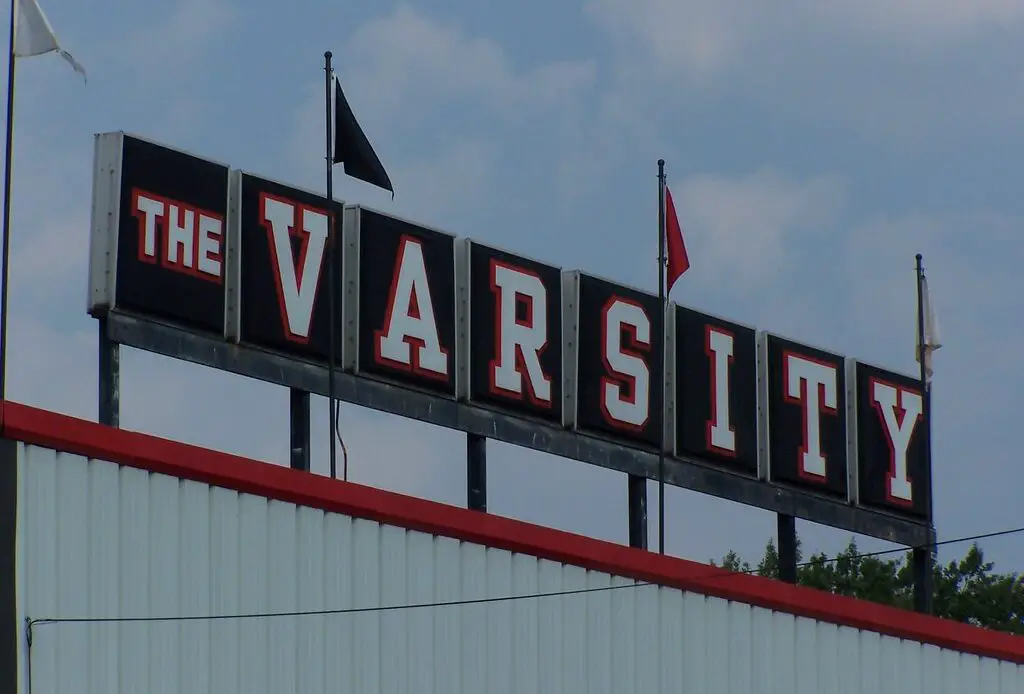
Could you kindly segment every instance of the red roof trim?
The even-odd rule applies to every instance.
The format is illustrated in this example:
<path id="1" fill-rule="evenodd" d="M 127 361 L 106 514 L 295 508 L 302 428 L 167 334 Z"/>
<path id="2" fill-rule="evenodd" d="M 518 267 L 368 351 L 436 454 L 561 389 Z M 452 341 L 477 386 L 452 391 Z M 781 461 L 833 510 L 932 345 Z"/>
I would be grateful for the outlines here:
<path id="1" fill-rule="evenodd" d="M 121 430 L 11 402 L 0 403 L 0 422 L 4 437 L 46 447 L 271 498 L 507 550 L 829 622 L 975 654 L 1024 664 L 1024 638 L 745 574 L 735 573 L 682 559 L 670 557 L 493 515 L 410 497 L 138 433 Z"/>

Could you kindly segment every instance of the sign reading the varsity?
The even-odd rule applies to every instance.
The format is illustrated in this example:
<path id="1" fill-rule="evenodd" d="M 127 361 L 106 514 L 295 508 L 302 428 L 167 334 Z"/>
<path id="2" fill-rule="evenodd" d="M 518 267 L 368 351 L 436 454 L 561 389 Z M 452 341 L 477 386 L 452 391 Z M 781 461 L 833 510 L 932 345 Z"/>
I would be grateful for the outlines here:
<path id="1" fill-rule="evenodd" d="M 530 415 L 562 422 L 562 320 L 561 269 L 472 242 L 467 242 L 469 266 L 469 394 L 471 400 L 496 405 Z"/>
<path id="2" fill-rule="evenodd" d="M 456 393 L 456 328 L 455 241 L 453 236 L 357 206 L 356 212 L 359 253 L 358 306 L 358 371 L 454 397 Z"/>
<path id="3" fill-rule="evenodd" d="M 858 362 L 855 366 L 858 469 L 858 494 L 860 503 L 926 518 L 930 503 L 930 476 L 926 456 L 926 426 L 924 422 L 922 393 L 919 380 Z"/>
<path id="4" fill-rule="evenodd" d="M 328 273 L 329 217 L 326 197 L 237 171 L 233 175 L 233 193 L 237 207 L 237 249 L 239 306 L 237 335 L 240 341 L 252 343 L 274 350 L 325 361 L 329 358 L 330 306 Z M 337 326 L 341 326 L 343 277 L 340 256 L 335 258 Z M 335 236 L 340 239 L 342 227 L 342 204 L 335 202 Z M 340 364 L 342 340 L 339 334 L 336 340 L 336 356 Z"/>
<path id="5" fill-rule="evenodd" d="M 228 205 L 228 167 L 119 132 L 96 135 L 91 248 L 90 311 L 98 314 L 113 308 L 145 314 L 202 331 L 222 333 L 224 326 L 224 293 L 225 223 Z"/>
<path id="6" fill-rule="evenodd" d="M 94 316 L 121 313 L 208 338 L 133 337 L 152 327 L 135 320 L 109 326 L 115 339 L 201 363 L 221 363 L 208 356 L 222 340 L 238 341 L 254 376 L 288 386 L 325 381 L 331 325 L 335 325 L 336 363 L 357 402 L 475 433 L 490 419 L 488 435 L 636 474 L 637 462 L 657 451 L 664 433 L 660 392 L 667 358 L 674 374 L 664 401 L 671 405 L 673 481 L 716 494 L 747 501 L 753 486 L 765 485 L 774 495 L 815 521 L 897 535 L 925 528 L 931 516 L 931 485 L 921 388 L 917 380 L 677 305 L 670 312 L 670 340 L 663 334 L 658 297 L 577 271 L 572 272 L 355 205 L 345 206 L 320 194 L 288 186 L 119 132 L 96 136 L 89 309 Z M 331 321 L 330 220 L 334 222 L 335 321 Z M 276 352 L 270 372 L 258 351 Z M 413 408 L 404 397 L 419 391 Z"/>
<path id="7" fill-rule="evenodd" d="M 656 379 L 663 379 L 663 341 L 656 318 L 660 309 L 657 297 L 581 273 L 578 277 L 578 302 L 577 402 L 576 425 L 578 429 L 617 437 L 657 448 L 661 440 L 660 403 L 654 402 Z"/>
<path id="8" fill-rule="evenodd" d="M 841 497 L 848 497 L 848 486 L 845 371 L 843 357 L 772 335 L 766 335 L 765 364 L 767 388 L 768 450 L 770 476 L 772 480 L 810 488 Z"/>
<path id="9" fill-rule="evenodd" d="M 679 454 L 721 463 L 728 469 L 752 475 L 758 474 L 756 330 L 677 305 L 675 312 L 676 326 L 675 348 L 676 354 L 676 449 Z"/>

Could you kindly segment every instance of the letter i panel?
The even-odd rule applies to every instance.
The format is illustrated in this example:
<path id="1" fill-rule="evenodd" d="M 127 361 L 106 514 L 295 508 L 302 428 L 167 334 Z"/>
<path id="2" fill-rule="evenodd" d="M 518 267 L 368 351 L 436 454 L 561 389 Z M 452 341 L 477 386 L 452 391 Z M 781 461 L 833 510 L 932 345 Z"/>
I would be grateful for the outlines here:
<path id="1" fill-rule="evenodd" d="M 358 227 L 358 353 L 356 365 L 359 372 L 455 398 L 457 381 L 455 245 L 454 236 L 358 206 L 355 210 Z"/>
<path id="2" fill-rule="evenodd" d="M 927 519 L 929 513 L 931 484 L 926 451 L 928 428 L 925 420 L 921 385 L 919 380 L 856 361 L 855 370 L 857 426 L 858 494 L 860 504 Z"/>
<path id="3" fill-rule="evenodd" d="M 469 263 L 469 392 L 471 400 L 562 423 L 562 322 L 561 269 L 467 240 Z"/>
<path id="4" fill-rule="evenodd" d="M 223 334 L 225 306 L 224 268 L 229 167 L 117 131 L 95 136 L 93 207 L 90 256 L 90 313 L 96 316 L 115 309 L 173 323 L 199 331 Z"/>
<path id="5" fill-rule="evenodd" d="M 236 170 L 233 183 L 233 212 L 237 230 L 237 325 L 230 333 L 240 341 L 319 362 L 326 362 L 329 357 L 330 308 L 329 255 L 329 219 L 327 197 Z M 335 355 L 340 369 L 342 350 L 342 246 L 339 241 L 335 255 L 336 317 Z M 343 204 L 334 202 L 335 238 L 341 239 Z"/>
<path id="6" fill-rule="evenodd" d="M 656 449 L 660 441 L 660 404 L 654 401 L 656 379 L 664 379 L 662 369 L 664 342 L 660 333 L 657 318 L 660 309 L 657 297 L 581 273 L 579 277 L 576 424 L 578 429 L 615 437 Z"/>
<path id="7" fill-rule="evenodd" d="M 770 479 L 810 489 L 848 499 L 848 475 L 845 368 L 844 357 L 772 335 L 765 335 L 765 371 L 767 410 L 767 442 Z"/>
<path id="8" fill-rule="evenodd" d="M 758 472 L 757 390 L 757 337 L 754 329 L 676 305 L 676 451 L 679 455 L 718 463 L 727 469 L 755 476 Z"/>

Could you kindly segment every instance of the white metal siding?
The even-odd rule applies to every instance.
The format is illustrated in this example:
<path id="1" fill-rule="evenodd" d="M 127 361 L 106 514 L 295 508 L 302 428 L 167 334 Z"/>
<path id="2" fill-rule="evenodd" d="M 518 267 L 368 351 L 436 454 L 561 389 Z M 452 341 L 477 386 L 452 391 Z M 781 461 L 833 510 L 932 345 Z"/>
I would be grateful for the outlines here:
<path id="1" fill-rule="evenodd" d="M 668 588 L 640 586 L 594 593 L 481 604 L 337 615 L 132 623 L 55 623 L 35 626 L 32 648 L 32 694 L 327 694 L 523 694 L 531 692 L 611 694 L 654 692 L 792 694 L 1022 694 L 1024 667 Z M 576 567 L 275 501 L 32 446 L 20 446 L 19 600 L 23 618 L 136 617 L 302 611 L 451 601 L 628 584 L 632 581 Z"/>

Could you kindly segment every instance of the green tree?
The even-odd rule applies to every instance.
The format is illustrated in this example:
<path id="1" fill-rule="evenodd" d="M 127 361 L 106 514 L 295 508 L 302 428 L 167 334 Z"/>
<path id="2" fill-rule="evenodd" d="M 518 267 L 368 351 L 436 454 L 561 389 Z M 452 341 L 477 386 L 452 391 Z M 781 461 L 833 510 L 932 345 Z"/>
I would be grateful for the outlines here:
<path id="1" fill-rule="evenodd" d="M 982 550 L 974 543 L 962 559 L 943 565 L 935 563 L 933 606 L 935 615 L 1000 631 L 1024 635 L 1024 576 L 1016 573 L 1001 574 L 993 572 L 993 563 L 985 561 Z M 877 556 L 861 556 L 854 539 L 834 558 L 830 559 L 823 553 L 816 553 L 803 563 L 798 538 L 797 543 L 797 584 L 817 589 L 908 609 L 913 607 L 913 574 L 909 551 L 905 557 Z M 762 558 L 754 569 L 734 551 L 729 552 L 718 565 L 730 570 L 756 574 L 768 578 L 779 579 L 779 557 L 774 542 L 769 540 Z"/>

